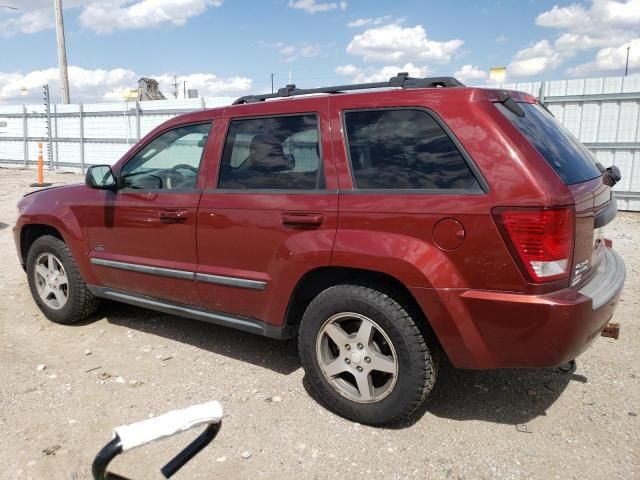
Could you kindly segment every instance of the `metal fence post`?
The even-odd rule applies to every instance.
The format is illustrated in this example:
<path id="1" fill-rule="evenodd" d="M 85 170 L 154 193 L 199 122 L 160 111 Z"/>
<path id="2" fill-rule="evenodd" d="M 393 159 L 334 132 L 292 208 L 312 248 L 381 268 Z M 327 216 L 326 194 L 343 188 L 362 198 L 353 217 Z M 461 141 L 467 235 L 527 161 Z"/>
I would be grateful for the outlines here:
<path id="1" fill-rule="evenodd" d="M 54 113 L 53 117 L 54 121 L 54 130 L 55 152 L 55 166 L 57 170 L 59 167 L 59 156 L 58 123 L 58 119 L 57 104 L 54 104 Z"/>
<path id="2" fill-rule="evenodd" d="M 48 146 L 48 156 L 49 168 L 53 170 L 52 140 L 51 121 L 51 117 L 50 104 L 48 101 L 45 105 L 46 119 L 47 128 Z"/>
<path id="3" fill-rule="evenodd" d="M 84 131 L 84 125 L 83 106 L 82 102 L 79 106 L 79 127 L 80 155 L 81 171 L 84 175 L 85 171 L 85 154 Z"/>
<path id="4" fill-rule="evenodd" d="M 141 137 L 141 111 L 139 101 L 135 101 L 136 115 L 136 131 L 137 141 L 139 141 Z"/>
<path id="5" fill-rule="evenodd" d="M 28 123 L 27 110 L 26 105 L 23 105 L 23 128 L 24 146 L 23 144 L 24 152 L 24 168 L 28 168 L 29 157 L 28 146 Z"/>
<path id="6" fill-rule="evenodd" d="M 205 98 L 203 97 L 201 97 L 201 109 L 204 110 L 206 109 Z"/>
<path id="7" fill-rule="evenodd" d="M 546 82 L 542 80 L 539 91 L 538 100 L 542 103 L 544 103 L 545 94 L 545 90 Z"/>

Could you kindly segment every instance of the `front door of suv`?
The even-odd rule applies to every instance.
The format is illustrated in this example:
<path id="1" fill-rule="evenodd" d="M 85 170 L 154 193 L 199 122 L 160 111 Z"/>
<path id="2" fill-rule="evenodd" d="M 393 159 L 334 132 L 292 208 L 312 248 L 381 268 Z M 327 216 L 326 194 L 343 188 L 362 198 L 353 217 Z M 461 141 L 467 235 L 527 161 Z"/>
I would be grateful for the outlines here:
<path id="1" fill-rule="evenodd" d="M 199 264 L 197 282 L 205 306 L 212 310 L 258 319 L 277 325 L 282 321 L 292 291 L 301 277 L 315 267 L 328 265 L 337 227 L 337 181 L 332 159 L 326 97 L 296 101 L 296 110 L 291 111 L 291 102 L 269 102 L 245 107 L 252 113 L 228 119 L 218 175 L 210 179 L 200 204 L 198 220 L 198 240 Z"/>
<path id="2" fill-rule="evenodd" d="M 118 174 L 120 187 L 116 192 L 104 192 L 104 201 L 91 207 L 87 215 L 87 227 L 90 244 L 90 259 L 95 274 L 101 285 L 122 291 L 156 297 L 184 304 L 199 305 L 200 301 L 194 280 L 197 262 L 196 239 L 196 216 L 205 176 L 203 157 L 211 123 L 199 123 L 170 129 L 161 133 L 141 148 L 123 164 Z"/>

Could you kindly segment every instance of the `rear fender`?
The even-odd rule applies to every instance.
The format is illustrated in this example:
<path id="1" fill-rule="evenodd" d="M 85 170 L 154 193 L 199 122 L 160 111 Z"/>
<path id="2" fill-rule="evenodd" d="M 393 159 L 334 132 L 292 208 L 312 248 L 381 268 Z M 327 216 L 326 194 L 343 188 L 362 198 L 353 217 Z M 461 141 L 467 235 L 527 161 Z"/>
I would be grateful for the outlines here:
<path id="1" fill-rule="evenodd" d="M 459 298 L 460 293 L 467 290 L 469 286 L 460 272 L 443 251 L 419 239 L 393 233 L 350 230 L 339 230 L 332 258 L 332 265 L 379 271 L 395 278 L 407 287 L 420 307 L 443 348 L 454 365 L 459 366 L 473 366 L 477 357 L 487 358 L 491 357 L 474 324 L 470 320 L 468 308 Z M 366 237 L 366 245 L 362 242 Z"/>
<path id="2" fill-rule="evenodd" d="M 467 286 L 460 272 L 441 250 L 417 238 L 404 235 L 386 232 L 378 232 L 355 230 L 339 230 L 337 235 L 331 262 L 332 266 L 348 267 L 376 271 L 387 274 L 397 279 L 409 288 L 463 288 Z"/>

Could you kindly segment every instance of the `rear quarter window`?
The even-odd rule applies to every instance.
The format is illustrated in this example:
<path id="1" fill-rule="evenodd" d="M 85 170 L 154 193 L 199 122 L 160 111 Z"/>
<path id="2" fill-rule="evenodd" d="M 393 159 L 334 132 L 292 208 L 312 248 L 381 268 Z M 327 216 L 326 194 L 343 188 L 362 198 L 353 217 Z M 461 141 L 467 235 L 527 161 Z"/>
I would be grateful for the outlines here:
<path id="1" fill-rule="evenodd" d="M 510 120 L 561 178 L 566 185 L 585 182 L 601 175 L 593 156 L 570 132 L 540 106 L 535 104 L 523 103 L 518 104 L 524 112 L 524 116 L 517 115 L 500 103 L 495 103 L 498 110 Z"/>
<path id="2" fill-rule="evenodd" d="M 374 190 L 378 189 L 391 190 L 460 190 L 476 192 L 483 192 L 469 166 L 452 140 L 438 122 L 427 111 L 414 109 L 382 109 L 376 110 L 348 111 L 344 113 L 348 150 L 355 187 L 360 190 Z"/>

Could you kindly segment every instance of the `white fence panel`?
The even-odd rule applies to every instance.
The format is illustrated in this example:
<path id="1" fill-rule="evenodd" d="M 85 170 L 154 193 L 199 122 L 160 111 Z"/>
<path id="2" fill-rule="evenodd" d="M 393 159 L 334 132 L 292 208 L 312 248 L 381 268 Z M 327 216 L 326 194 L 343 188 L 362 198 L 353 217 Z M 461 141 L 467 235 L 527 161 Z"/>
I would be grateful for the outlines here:
<path id="1" fill-rule="evenodd" d="M 217 97 L 185 100 L 170 100 L 147 102 L 104 103 L 77 105 L 53 105 L 48 119 L 44 105 L 0 105 L 0 164 L 27 166 L 36 164 L 39 142 L 43 145 L 44 160 L 51 168 L 66 167 L 83 169 L 87 165 L 104 163 L 113 164 L 141 138 L 162 123 L 179 114 L 206 108 L 212 108 L 232 104 L 233 97 Z M 540 98 L 559 121 L 593 151 L 599 162 L 606 166 L 618 165 L 624 178 L 615 188 L 620 208 L 640 211 L 640 75 L 633 76 L 499 84 L 497 88 L 519 90 Z"/>

